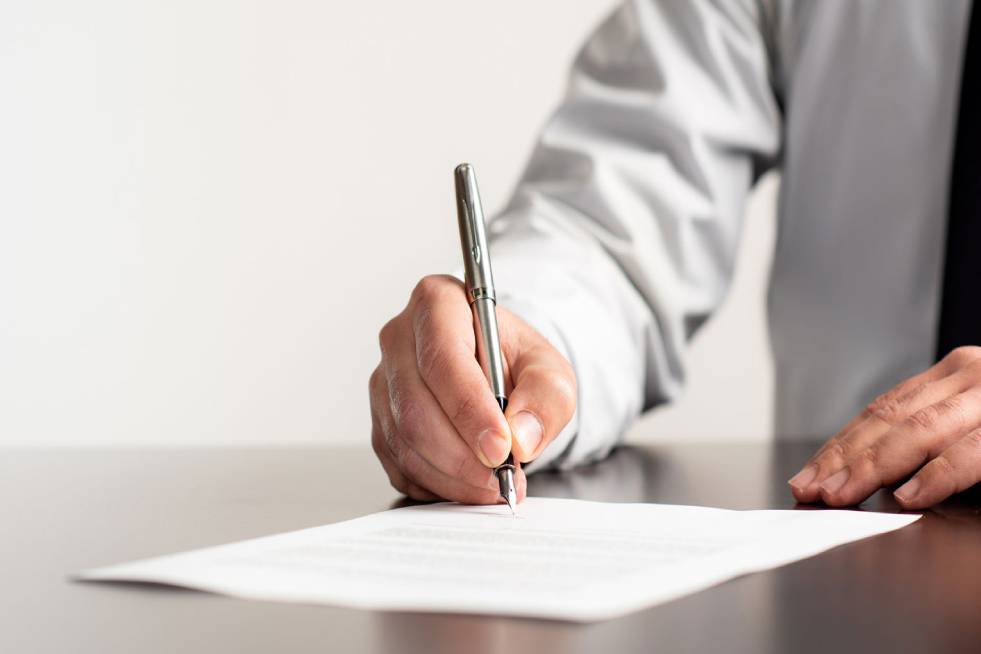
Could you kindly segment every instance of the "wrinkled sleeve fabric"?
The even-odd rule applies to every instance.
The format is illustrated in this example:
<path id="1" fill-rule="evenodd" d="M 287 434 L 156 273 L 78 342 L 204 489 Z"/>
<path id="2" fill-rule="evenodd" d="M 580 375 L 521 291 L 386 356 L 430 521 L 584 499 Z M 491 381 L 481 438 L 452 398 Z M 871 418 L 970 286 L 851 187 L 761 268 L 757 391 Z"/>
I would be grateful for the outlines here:
<path id="1" fill-rule="evenodd" d="M 547 123 L 509 205 L 489 225 L 499 302 L 541 331 L 574 364 L 580 392 L 575 417 L 530 469 L 569 467 L 605 456 L 642 411 L 676 397 L 684 381 L 686 342 L 723 299 L 732 275 L 746 196 L 757 177 L 777 158 L 780 139 L 780 110 L 774 94 L 762 11 L 756 3 L 732 1 L 638 0 L 621 5 L 588 40 L 575 61 L 566 97 Z"/>

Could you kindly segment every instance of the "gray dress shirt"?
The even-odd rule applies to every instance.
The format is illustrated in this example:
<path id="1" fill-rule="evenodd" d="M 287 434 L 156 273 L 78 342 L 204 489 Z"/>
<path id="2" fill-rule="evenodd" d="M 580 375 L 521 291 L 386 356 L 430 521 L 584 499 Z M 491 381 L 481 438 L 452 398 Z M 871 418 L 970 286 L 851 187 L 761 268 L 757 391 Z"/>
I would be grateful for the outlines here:
<path id="1" fill-rule="evenodd" d="M 540 330 L 574 363 L 580 385 L 577 415 L 535 466 L 568 466 L 605 455 L 640 412 L 676 397 L 685 377 L 686 343 L 723 299 L 732 278 L 746 195 L 763 172 L 778 165 L 782 171 L 777 240 L 768 293 L 768 315 L 776 368 L 776 433 L 782 438 L 830 436 L 879 393 L 932 364 L 938 316 L 948 188 L 962 57 L 970 6 L 966 0 L 744 1 L 638 0 L 624 3 L 588 39 L 572 69 L 567 96 L 547 124 L 509 206 L 490 225 L 499 300 Z"/>

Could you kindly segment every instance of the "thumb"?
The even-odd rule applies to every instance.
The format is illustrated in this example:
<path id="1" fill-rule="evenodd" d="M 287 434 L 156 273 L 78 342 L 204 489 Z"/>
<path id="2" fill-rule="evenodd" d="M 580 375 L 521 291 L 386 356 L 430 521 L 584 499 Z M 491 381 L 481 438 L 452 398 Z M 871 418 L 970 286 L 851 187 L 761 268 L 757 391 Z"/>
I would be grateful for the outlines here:
<path id="1" fill-rule="evenodd" d="M 575 375 L 570 363 L 543 337 L 536 333 L 531 346 L 520 351 L 510 362 L 510 374 L 513 384 L 505 415 L 512 430 L 512 452 L 515 458 L 523 463 L 534 460 L 559 433 L 571 419 L 575 410 L 577 391 Z"/>

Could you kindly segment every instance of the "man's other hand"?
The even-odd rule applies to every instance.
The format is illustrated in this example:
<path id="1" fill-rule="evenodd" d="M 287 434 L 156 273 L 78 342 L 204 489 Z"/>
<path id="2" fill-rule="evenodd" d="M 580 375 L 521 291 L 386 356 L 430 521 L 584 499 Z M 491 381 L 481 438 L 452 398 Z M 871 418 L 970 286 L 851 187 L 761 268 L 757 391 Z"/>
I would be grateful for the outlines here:
<path id="1" fill-rule="evenodd" d="M 960 347 L 924 372 L 905 381 L 875 400 L 827 443 L 789 483 L 796 499 L 801 502 L 822 502 L 831 506 L 846 506 L 858 504 L 880 488 L 894 484 L 914 473 L 893 495 L 905 509 L 918 509 L 930 506 L 981 481 L 981 347 Z"/>

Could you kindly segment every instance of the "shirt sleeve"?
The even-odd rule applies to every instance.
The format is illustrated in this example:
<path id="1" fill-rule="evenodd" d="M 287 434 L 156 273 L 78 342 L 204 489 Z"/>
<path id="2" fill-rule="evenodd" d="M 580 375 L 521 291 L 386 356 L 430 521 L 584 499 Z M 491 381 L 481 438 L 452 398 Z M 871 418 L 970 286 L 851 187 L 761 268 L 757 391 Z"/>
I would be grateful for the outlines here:
<path id="1" fill-rule="evenodd" d="M 489 226 L 498 300 L 540 331 L 574 364 L 580 389 L 576 416 L 531 468 L 566 468 L 607 455 L 640 412 L 676 397 L 685 378 L 685 343 L 722 301 L 732 276 L 746 196 L 759 174 L 778 157 L 781 115 L 770 80 L 770 60 L 761 9 L 753 2 L 640 0 L 623 3 L 590 37 L 575 61 L 565 99 L 547 123 L 509 205 Z"/>

